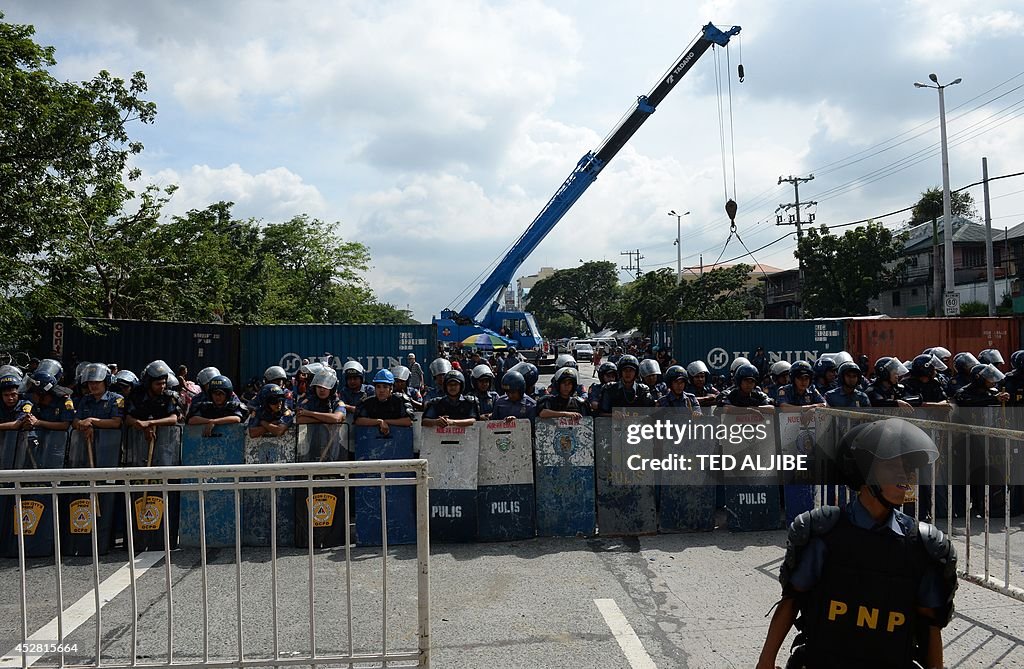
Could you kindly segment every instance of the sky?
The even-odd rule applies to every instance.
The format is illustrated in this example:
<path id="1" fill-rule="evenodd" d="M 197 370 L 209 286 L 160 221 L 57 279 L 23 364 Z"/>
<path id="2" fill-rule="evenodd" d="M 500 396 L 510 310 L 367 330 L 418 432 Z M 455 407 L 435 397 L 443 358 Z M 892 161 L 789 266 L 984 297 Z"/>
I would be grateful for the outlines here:
<path id="1" fill-rule="evenodd" d="M 1024 8 L 1019 0 L 791 1 L 632 2 L 439 0 L 178 2 L 165 3 L 14 0 L 5 4 L 5 21 L 35 25 L 37 41 L 56 47 L 58 79 L 87 80 L 103 68 L 125 78 L 142 69 L 159 112 L 155 124 L 129 128 L 146 150 L 134 160 L 146 183 L 180 186 L 165 214 L 178 214 L 222 200 L 234 201 L 235 216 L 273 222 L 304 213 L 337 223 L 342 238 L 367 244 L 373 261 L 367 280 L 378 296 L 427 322 L 445 306 L 462 307 L 487 270 L 526 228 L 587 151 L 594 150 L 640 96 L 650 90 L 707 23 L 743 28 L 728 49 L 706 53 L 521 267 L 518 276 L 599 259 L 627 265 L 626 250 L 640 249 L 642 271 L 676 266 L 676 211 L 681 212 L 683 266 L 742 259 L 746 246 L 757 262 L 781 268 L 794 267 L 795 229 L 776 225 L 776 207 L 794 201 L 793 188 L 778 177 L 816 175 L 799 190 L 817 224 L 839 225 L 911 206 L 926 188 L 941 185 L 937 92 L 912 86 L 935 72 L 943 85 L 960 76 L 963 82 L 946 90 L 951 187 L 956 188 L 981 180 L 981 156 L 988 156 L 990 177 L 1024 171 Z M 996 231 L 1024 221 L 1024 176 L 991 182 L 992 216 Z M 731 240 L 723 203 L 732 196 L 738 203 L 737 238 Z M 898 228 L 905 214 L 881 220 Z M 971 189 L 982 215 L 982 189 Z M 735 76 L 741 61 L 746 79 Z"/>

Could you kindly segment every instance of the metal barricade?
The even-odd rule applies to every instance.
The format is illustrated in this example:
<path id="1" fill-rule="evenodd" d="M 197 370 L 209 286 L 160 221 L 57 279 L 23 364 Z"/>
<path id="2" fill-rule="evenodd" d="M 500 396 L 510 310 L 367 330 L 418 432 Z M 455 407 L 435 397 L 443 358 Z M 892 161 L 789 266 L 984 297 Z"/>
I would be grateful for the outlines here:
<path id="1" fill-rule="evenodd" d="M 925 510 L 930 518 L 958 544 L 958 574 L 962 579 L 1024 602 L 1024 588 L 1011 583 L 1011 570 L 1019 571 L 1024 560 L 1024 552 L 1013 553 L 1011 539 L 1015 534 L 1011 521 L 1011 454 L 1024 450 L 1024 431 L 981 425 L 917 418 L 901 413 L 875 413 L 833 408 L 817 408 L 817 414 L 830 418 L 824 429 L 834 429 L 837 437 L 859 422 L 882 420 L 896 416 L 919 427 L 931 435 L 939 451 L 941 465 L 931 464 L 928 472 L 918 472 L 919 490 L 930 493 L 930 501 Z M 983 486 L 983 501 L 972 509 L 972 471 L 972 439 L 980 439 L 985 476 Z M 996 547 L 992 539 L 993 530 L 990 501 L 993 491 L 1001 492 L 1003 497 L 1002 526 L 993 528 L 1002 532 L 1002 556 L 994 555 Z M 988 479 L 992 459 L 1002 459 L 1002 480 L 996 484 Z M 819 503 L 835 503 L 836 499 L 842 500 L 838 486 L 831 486 L 828 494 L 820 496 Z M 955 445 L 962 444 L 963 476 L 956 471 Z M 972 569 L 972 559 L 979 548 L 983 551 L 983 570 Z M 992 565 L 1002 557 L 1002 580 Z M 944 509 L 936 509 L 939 493 L 944 493 L 945 500 Z M 922 517 L 920 506 L 922 495 L 918 495 L 915 516 Z M 945 526 L 939 523 L 937 513 L 945 510 Z M 972 526 L 978 518 L 982 527 L 979 533 Z M 963 492 L 963 507 L 954 501 Z M 1010 567 L 1015 558 L 1019 564 Z M 963 484 L 954 483 L 962 478 Z M 955 516 L 962 511 L 960 519 Z"/>
<path id="2" fill-rule="evenodd" d="M 0 507 L 15 515 L 18 577 L 14 579 L 15 561 L 0 562 L 0 597 L 20 604 L 20 622 L 9 625 L 0 667 L 52 667 L 90 669 L 245 667 L 285 667 L 299 665 L 430 667 L 428 477 L 425 459 L 410 460 L 133 468 L 130 473 L 137 481 L 125 481 L 125 469 L 21 470 L 0 472 Z M 88 495 L 95 510 L 99 493 L 115 493 L 128 518 L 132 518 L 132 493 L 162 496 L 166 508 L 170 492 L 198 495 L 200 546 L 196 549 L 170 550 L 169 523 L 164 523 L 165 540 L 160 550 L 136 554 L 131 521 L 126 524 L 125 553 L 98 554 L 94 532 L 92 558 L 61 558 L 59 525 L 70 520 L 57 514 L 52 523 L 55 547 L 54 558 L 26 558 L 24 536 L 35 527 L 27 496 L 51 496 L 56 510 L 58 496 L 70 490 Z M 255 490 L 274 498 L 282 487 L 313 494 L 314 486 L 344 489 L 344 546 L 332 551 L 316 550 L 312 538 L 316 509 L 309 504 L 308 549 L 290 549 L 278 546 L 277 532 L 270 532 L 270 548 L 242 550 L 242 492 Z M 350 491 L 361 486 L 380 488 L 383 547 L 357 548 L 352 543 Z M 392 486 L 415 486 L 416 547 L 388 549 L 387 494 Z M 207 548 L 205 498 L 216 491 L 234 493 L 234 548 Z M 306 571 L 308 608 L 302 605 L 301 571 Z M 270 503 L 271 527 L 277 526 L 277 504 Z M 163 571 L 162 585 L 144 575 Z M 91 580 L 92 590 L 79 598 L 78 594 Z M 398 585 L 389 589 L 389 569 Z M 330 600 L 318 609 L 317 598 Z M 231 552 L 235 569 L 229 576 Z"/>

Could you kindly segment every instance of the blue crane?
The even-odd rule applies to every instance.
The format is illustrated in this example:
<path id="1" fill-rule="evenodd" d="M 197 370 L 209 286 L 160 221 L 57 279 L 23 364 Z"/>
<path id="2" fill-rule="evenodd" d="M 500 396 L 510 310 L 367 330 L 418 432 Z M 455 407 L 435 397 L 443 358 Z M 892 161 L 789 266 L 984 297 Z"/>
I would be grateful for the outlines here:
<path id="1" fill-rule="evenodd" d="M 715 45 L 726 46 L 732 36 L 741 32 L 738 25 L 724 31 L 709 23 L 653 88 L 645 95 L 639 96 L 632 109 L 596 150 L 586 153 L 547 203 L 460 311 L 445 309 L 435 321 L 438 328 L 438 341 L 460 342 L 473 335 L 488 334 L 495 336 L 503 326 L 507 334 L 504 338 L 508 344 L 539 351 L 542 340 L 534 318 L 527 312 L 503 311 L 499 302 L 505 288 L 528 257 L 595 180 L 599 174 L 657 108 L 659 104 L 708 49 Z M 486 307 L 487 312 L 481 320 L 476 320 Z"/>

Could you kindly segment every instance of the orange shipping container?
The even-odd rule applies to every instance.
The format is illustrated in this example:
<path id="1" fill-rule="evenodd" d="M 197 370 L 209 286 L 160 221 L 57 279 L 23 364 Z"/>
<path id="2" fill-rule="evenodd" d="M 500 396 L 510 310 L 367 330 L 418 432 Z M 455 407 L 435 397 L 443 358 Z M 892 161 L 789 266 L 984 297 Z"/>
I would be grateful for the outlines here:
<path id="1" fill-rule="evenodd" d="M 966 351 L 977 355 L 982 349 L 997 348 L 1008 362 L 1010 354 L 1018 348 L 1019 338 L 1019 324 L 1016 319 L 1008 317 L 967 317 L 962 318 L 904 318 L 882 319 L 850 319 L 846 320 L 847 336 L 847 349 L 855 358 L 862 353 L 867 355 L 872 367 L 878 358 L 885 356 L 897 356 L 903 361 L 911 360 L 925 349 L 934 346 L 943 346 L 954 354 Z"/>

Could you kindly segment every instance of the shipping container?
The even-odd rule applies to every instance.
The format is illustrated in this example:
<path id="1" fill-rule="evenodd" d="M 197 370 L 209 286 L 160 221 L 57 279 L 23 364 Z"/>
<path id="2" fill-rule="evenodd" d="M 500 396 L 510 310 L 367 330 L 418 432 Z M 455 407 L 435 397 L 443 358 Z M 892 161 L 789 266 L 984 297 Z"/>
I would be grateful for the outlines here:
<path id="1" fill-rule="evenodd" d="M 976 355 L 983 349 L 992 348 L 998 349 L 1006 361 L 1019 344 L 1019 320 L 1009 317 L 954 317 L 950 318 L 898 318 L 863 320 L 849 318 L 846 322 L 846 334 L 849 350 L 855 357 L 861 354 L 867 355 L 871 365 L 879 358 L 885 356 L 895 356 L 904 361 L 911 360 L 929 347 L 943 346 L 955 354 L 959 352 L 970 352 Z"/>
<path id="2" fill-rule="evenodd" d="M 239 337 L 238 326 L 220 324 L 98 319 L 75 319 L 67 317 L 57 317 L 47 320 L 39 347 L 39 357 L 55 357 L 63 362 L 66 374 L 72 373 L 77 363 L 84 361 L 92 362 L 117 363 L 119 367 L 140 374 L 146 365 L 156 359 L 162 359 L 176 370 L 181 363 L 188 367 L 192 378 L 203 367 L 214 366 L 238 383 Z"/>
<path id="3" fill-rule="evenodd" d="M 725 374 L 733 360 L 738 357 L 751 357 L 759 346 L 763 348 L 769 362 L 806 360 L 812 363 L 823 353 L 832 353 L 844 350 L 846 338 L 844 323 L 838 320 L 746 320 L 742 321 L 684 321 L 673 323 L 669 329 L 663 324 L 655 324 L 652 333 L 665 340 L 667 330 L 673 333 L 664 345 L 671 349 L 674 358 L 684 365 L 697 360 L 704 361 L 713 374 Z"/>
<path id="4" fill-rule="evenodd" d="M 301 365 L 302 359 L 329 361 L 338 371 L 348 360 L 357 360 L 368 371 L 367 382 L 375 370 L 405 364 L 408 353 L 414 353 L 424 370 L 436 354 L 436 327 L 429 324 L 404 325 L 382 324 L 293 324 L 289 325 L 272 325 L 242 326 L 240 334 L 240 363 L 243 380 L 262 376 L 266 368 L 278 364 L 293 375 Z"/>

